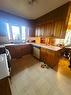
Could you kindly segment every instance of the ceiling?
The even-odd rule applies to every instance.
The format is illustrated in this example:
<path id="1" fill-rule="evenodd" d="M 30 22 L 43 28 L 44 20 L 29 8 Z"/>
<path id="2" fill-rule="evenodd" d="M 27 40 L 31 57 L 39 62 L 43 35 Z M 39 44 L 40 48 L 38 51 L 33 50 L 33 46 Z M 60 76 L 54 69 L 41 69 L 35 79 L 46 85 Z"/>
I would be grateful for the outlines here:
<path id="1" fill-rule="evenodd" d="M 27 18 L 28 19 L 35 19 L 47 13 L 60 6 L 64 4 L 69 1 L 71 1 L 71 0 L 38 0 L 33 4 L 29 5 L 27 1 L 28 0 L 0 0 L 0 9 L 13 14 L 16 15 Z"/>

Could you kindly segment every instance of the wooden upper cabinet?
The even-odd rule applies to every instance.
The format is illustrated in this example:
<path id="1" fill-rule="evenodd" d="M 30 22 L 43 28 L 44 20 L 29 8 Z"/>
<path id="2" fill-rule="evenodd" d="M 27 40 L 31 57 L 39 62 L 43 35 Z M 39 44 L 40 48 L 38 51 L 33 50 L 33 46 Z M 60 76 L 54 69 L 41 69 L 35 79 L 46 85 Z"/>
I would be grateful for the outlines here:
<path id="1" fill-rule="evenodd" d="M 55 22 L 54 31 L 54 37 L 62 38 L 64 35 L 61 34 L 64 32 L 63 27 L 64 27 L 63 24 L 64 26 L 63 21 L 57 21 Z"/>
<path id="2" fill-rule="evenodd" d="M 52 21 L 48 22 L 48 23 L 36 26 L 35 32 L 35 36 L 40 36 L 45 37 L 54 35 L 54 25 L 55 25 L 54 21 Z"/>
<path id="3" fill-rule="evenodd" d="M 36 27 L 35 32 L 35 36 L 39 37 L 44 35 L 44 33 L 45 29 L 43 25 L 39 25 L 37 26 Z"/>
<path id="4" fill-rule="evenodd" d="M 63 24 L 64 25 L 62 21 L 51 21 L 43 25 L 41 25 L 36 28 L 36 31 L 35 36 L 45 36 L 43 37 L 53 36 L 58 38 L 62 38 L 63 36 L 62 34 L 63 30 L 63 26 L 64 28 Z"/>
<path id="5" fill-rule="evenodd" d="M 69 8 L 71 4 L 69 1 L 68 3 L 67 3 L 60 7 L 54 10 L 39 18 L 35 20 L 36 25 L 34 26 L 36 26 L 36 30 L 38 30 L 37 34 L 41 34 L 39 35 L 40 37 L 43 33 L 44 38 L 45 37 L 51 36 L 59 38 L 64 38 L 66 33 L 68 22 L 69 16 L 69 12 L 70 8 Z"/>
<path id="6" fill-rule="evenodd" d="M 66 28 L 65 21 L 61 20 L 54 20 L 52 21 L 51 21 L 45 24 L 38 26 L 37 25 L 35 32 L 36 30 L 35 35 L 36 36 L 49 37 L 50 36 L 58 38 L 64 38 L 66 33 Z"/>

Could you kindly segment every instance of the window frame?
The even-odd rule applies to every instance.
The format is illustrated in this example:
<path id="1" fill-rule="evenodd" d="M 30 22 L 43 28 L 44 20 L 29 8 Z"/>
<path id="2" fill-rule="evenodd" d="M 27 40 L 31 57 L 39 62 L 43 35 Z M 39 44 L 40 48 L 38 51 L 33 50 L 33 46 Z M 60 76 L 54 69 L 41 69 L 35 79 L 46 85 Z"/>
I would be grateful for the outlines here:
<path id="1" fill-rule="evenodd" d="M 5 23 L 8 24 L 8 28 L 10 29 L 6 31 L 10 33 L 8 33 L 8 37 L 10 42 L 26 42 L 27 39 L 27 35 L 29 37 L 29 27 L 24 25 L 15 25 L 15 24 Z M 20 40 L 14 40 L 14 38 L 13 38 L 12 26 L 16 26 L 16 27 L 19 27 L 19 31 L 20 31 Z M 25 27 L 25 37 L 24 37 L 25 39 L 24 40 L 22 35 L 22 31 L 24 31 L 22 30 L 22 27 Z M 26 32 L 28 32 L 26 33 Z M 27 31 L 26 31 L 27 30 Z M 28 34 L 27 33 L 28 33 Z"/>

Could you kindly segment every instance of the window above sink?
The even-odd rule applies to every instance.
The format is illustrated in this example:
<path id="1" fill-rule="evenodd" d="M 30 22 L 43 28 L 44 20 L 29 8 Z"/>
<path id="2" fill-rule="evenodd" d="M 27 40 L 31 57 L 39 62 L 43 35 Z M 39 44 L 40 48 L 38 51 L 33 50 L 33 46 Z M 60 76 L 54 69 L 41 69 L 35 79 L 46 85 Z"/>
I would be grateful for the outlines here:
<path id="1" fill-rule="evenodd" d="M 6 23 L 7 30 L 8 34 L 8 37 L 11 42 L 18 42 L 16 43 L 20 42 L 24 42 L 28 39 L 26 38 L 29 37 L 29 27 L 25 26 L 11 25 L 8 23 Z"/>

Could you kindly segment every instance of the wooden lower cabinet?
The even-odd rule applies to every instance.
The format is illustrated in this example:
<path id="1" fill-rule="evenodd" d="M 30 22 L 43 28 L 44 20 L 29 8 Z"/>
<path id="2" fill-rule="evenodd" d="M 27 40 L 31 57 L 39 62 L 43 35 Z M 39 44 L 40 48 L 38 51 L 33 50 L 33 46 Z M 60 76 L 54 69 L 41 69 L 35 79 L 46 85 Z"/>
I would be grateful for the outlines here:
<path id="1" fill-rule="evenodd" d="M 16 45 L 6 46 L 6 47 L 9 51 L 11 55 L 12 58 L 20 58 L 25 55 L 30 54 L 32 54 L 32 46 L 30 44 L 26 44 L 24 45 Z"/>
<path id="2" fill-rule="evenodd" d="M 11 92 L 10 86 L 8 78 L 3 78 L 5 79 L 1 79 L 0 82 L 0 95 L 12 95 Z"/>
<path id="3" fill-rule="evenodd" d="M 49 66 L 53 68 L 54 67 L 57 65 L 58 65 L 59 60 L 60 56 L 59 52 L 57 52 L 43 48 L 41 48 L 40 53 L 40 60 L 42 61 Z"/>

